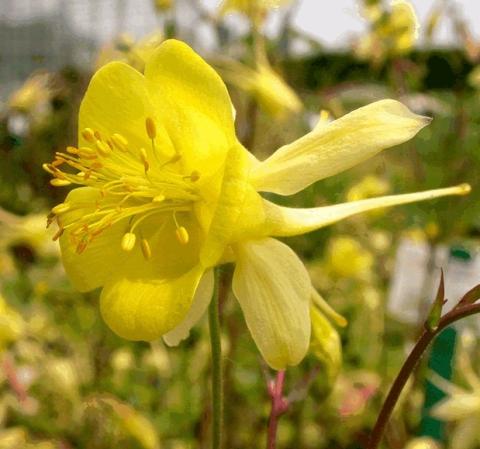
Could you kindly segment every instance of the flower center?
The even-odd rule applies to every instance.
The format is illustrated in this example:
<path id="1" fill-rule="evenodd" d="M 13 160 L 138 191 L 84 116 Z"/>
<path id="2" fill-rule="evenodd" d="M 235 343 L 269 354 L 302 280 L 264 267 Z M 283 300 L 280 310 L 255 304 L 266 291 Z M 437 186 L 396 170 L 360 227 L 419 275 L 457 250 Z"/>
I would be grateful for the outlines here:
<path id="1" fill-rule="evenodd" d="M 183 244 L 187 244 L 189 240 L 188 230 L 179 223 L 177 213 L 191 211 L 195 202 L 200 199 L 199 190 L 196 183 L 201 175 L 196 171 L 186 175 L 182 173 L 179 163 L 182 154 L 177 153 L 172 157 L 167 157 L 157 150 L 155 145 L 156 129 L 154 121 L 149 116 L 145 123 L 147 136 L 151 142 L 151 148 L 134 148 L 122 134 L 114 133 L 108 136 L 101 135 L 99 131 L 87 127 L 82 131 L 82 135 L 89 145 L 79 148 L 68 146 L 65 152 L 57 152 L 53 162 L 42 167 L 54 177 L 50 182 L 54 186 L 63 186 L 74 184 L 90 187 L 99 192 L 95 200 L 88 203 L 79 201 L 67 201 L 54 207 L 48 219 L 48 225 L 55 220 L 60 228 L 53 239 L 58 239 L 65 230 L 69 230 L 69 237 L 76 247 L 77 253 L 82 253 L 91 241 L 109 227 L 121 221 L 126 222 L 126 231 L 120 243 L 123 250 L 131 252 L 138 240 L 144 255 L 148 260 L 151 255 L 150 245 L 142 235 L 140 225 L 146 219 L 158 213 L 174 221 L 176 229 L 176 238 Z M 69 220 L 69 214 L 76 211 L 78 218 Z"/>

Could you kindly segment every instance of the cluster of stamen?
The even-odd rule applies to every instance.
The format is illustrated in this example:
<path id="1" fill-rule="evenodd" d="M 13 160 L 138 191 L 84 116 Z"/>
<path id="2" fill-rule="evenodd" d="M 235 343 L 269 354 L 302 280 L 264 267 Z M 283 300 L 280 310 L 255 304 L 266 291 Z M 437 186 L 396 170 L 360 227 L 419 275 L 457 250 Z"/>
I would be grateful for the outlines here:
<path id="1" fill-rule="evenodd" d="M 186 228 L 179 223 L 177 213 L 191 211 L 194 203 L 199 199 L 198 190 L 195 185 L 201 175 L 196 171 L 186 175 L 182 173 L 177 162 L 181 161 L 181 155 L 177 152 L 172 156 L 161 154 L 155 146 L 156 126 L 152 118 L 148 117 L 145 123 L 146 132 L 151 143 L 153 158 L 145 148 L 134 148 L 122 134 L 114 133 L 108 136 L 101 135 L 99 131 L 88 128 L 82 129 L 82 136 L 88 145 L 80 148 L 68 146 L 65 152 L 57 152 L 53 163 L 43 165 L 44 169 L 54 177 L 50 182 L 53 186 L 59 187 L 74 184 L 91 187 L 99 192 L 95 204 L 67 201 L 54 207 L 48 218 L 48 226 L 55 220 L 59 229 L 54 237 L 56 241 L 67 229 L 72 243 L 76 246 L 77 253 L 82 253 L 91 241 L 105 230 L 118 222 L 126 223 L 125 233 L 119 244 L 124 251 L 132 251 L 138 242 L 145 258 L 149 259 L 152 254 L 151 245 L 142 233 L 140 225 L 146 219 L 159 214 L 159 228 L 169 220 L 174 220 L 176 239 L 182 244 L 189 243 L 189 234 Z M 80 211 L 78 219 L 63 224 L 63 214 Z M 81 214 L 89 209 L 93 211 Z"/>

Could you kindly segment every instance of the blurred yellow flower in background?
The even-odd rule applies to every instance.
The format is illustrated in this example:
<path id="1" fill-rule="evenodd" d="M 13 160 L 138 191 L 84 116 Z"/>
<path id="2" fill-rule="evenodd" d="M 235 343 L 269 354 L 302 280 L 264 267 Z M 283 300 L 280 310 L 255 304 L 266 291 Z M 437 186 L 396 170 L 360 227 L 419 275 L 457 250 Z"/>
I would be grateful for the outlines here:
<path id="1" fill-rule="evenodd" d="M 371 275 L 371 271 L 374 263 L 374 256 L 367 250 L 356 240 L 348 236 L 336 236 L 329 241 L 327 248 L 327 266 L 330 272 L 336 277 L 342 277 L 363 280 L 368 280 Z"/>
<path id="2" fill-rule="evenodd" d="M 361 58 L 372 58 L 375 62 L 379 62 L 388 57 L 401 56 L 411 51 L 418 36 L 418 30 L 419 26 L 415 11 L 411 3 L 405 0 L 393 0 L 388 10 L 380 3 L 373 4 L 365 8 L 365 16 L 370 23 L 370 32 L 359 41 L 356 50 L 357 56 Z"/>
<path id="3" fill-rule="evenodd" d="M 10 108 L 18 112 L 32 115 L 44 113 L 48 110 L 50 101 L 54 93 L 52 74 L 45 72 L 39 72 L 32 75 L 25 81 L 23 85 L 12 94 L 8 100 L 8 104 Z"/>
<path id="4" fill-rule="evenodd" d="M 348 190 L 346 195 L 347 201 L 355 201 L 381 195 L 385 195 L 390 189 L 389 183 L 385 180 L 373 175 L 366 175 L 361 181 L 357 183 Z"/>
<path id="5" fill-rule="evenodd" d="M 253 97 L 267 114 L 274 118 L 281 120 L 286 118 L 290 115 L 301 111 L 303 107 L 302 103 L 295 91 L 272 69 L 266 60 L 267 59 L 262 57 L 263 61 L 258 63 L 256 68 L 251 68 L 246 65 L 234 60 L 226 61 L 220 64 L 220 73 L 225 81 L 244 91 Z"/>
<path id="6" fill-rule="evenodd" d="M 470 73 L 468 77 L 469 84 L 473 87 L 479 90 L 480 90 L 480 65 L 474 68 Z"/>
<path id="7" fill-rule="evenodd" d="M 263 19 L 266 13 L 269 11 L 291 3 L 292 0 L 223 0 L 220 6 L 220 13 L 223 14 L 231 12 L 238 12 L 247 16 L 254 21 Z"/>
<path id="8" fill-rule="evenodd" d="M 177 344 L 200 318 L 209 303 L 213 287 L 213 266 L 234 261 L 233 291 L 239 302 L 253 338 L 268 364 L 277 370 L 299 363 L 309 347 L 311 334 L 310 308 L 315 294 L 303 263 L 288 246 L 274 238 L 304 234 L 361 212 L 449 195 L 464 195 L 471 189 L 466 185 L 403 195 L 388 196 L 307 209 L 282 207 L 264 199 L 259 192 L 293 195 L 315 182 L 343 171 L 390 147 L 410 139 L 431 120 L 413 113 L 396 100 L 383 100 L 358 109 L 282 147 L 261 163 L 239 143 L 235 135 L 233 108 L 225 86 L 216 72 L 187 45 L 171 39 L 161 44 L 146 63 L 145 75 L 120 61 L 107 64 L 94 75 L 80 107 L 78 147 L 69 147 L 43 168 L 53 175 L 52 184 L 56 186 L 77 185 L 62 203 L 53 208 L 49 220 L 57 222 L 63 262 L 72 281 L 79 290 L 86 291 L 102 287 L 100 306 L 105 321 L 120 336 L 133 340 L 153 340 L 163 335 L 168 344 Z"/>
<path id="9" fill-rule="evenodd" d="M 21 315 L 16 310 L 9 306 L 4 297 L 0 295 L 0 351 L 9 343 L 14 342 L 22 336 L 26 328 L 26 324 Z"/>
<path id="10" fill-rule="evenodd" d="M 154 4 L 156 9 L 161 12 L 167 11 L 167 10 L 171 9 L 174 5 L 174 0 L 154 0 Z"/>
<path id="11" fill-rule="evenodd" d="M 121 34 L 113 44 L 109 44 L 100 50 L 96 60 L 95 67 L 98 69 L 110 62 L 117 61 L 121 61 L 130 65 L 140 71 L 144 70 L 146 62 L 152 55 L 156 48 L 163 42 L 164 38 L 163 33 L 159 31 L 155 31 L 136 41 L 128 34 Z"/>

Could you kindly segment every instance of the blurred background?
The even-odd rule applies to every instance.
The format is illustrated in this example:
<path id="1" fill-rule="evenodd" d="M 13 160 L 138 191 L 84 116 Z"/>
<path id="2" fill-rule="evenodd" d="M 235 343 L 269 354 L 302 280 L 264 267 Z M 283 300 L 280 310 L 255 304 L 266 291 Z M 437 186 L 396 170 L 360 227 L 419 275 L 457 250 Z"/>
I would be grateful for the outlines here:
<path id="1" fill-rule="evenodd" d="M 106 448 L 183 449 L 209 447 L 210 410 L 208 330 L 204 321 L 180 347 L 167 349 L 162 342 L 132 344 L 115 336 L 100 319 L 97 293 L 79 294 L 64 275 L 52 229 L 44 229 L 49 208 L 62 201 L 67 190 L 53 187 L 41 166 L 68 145 L 76 144 L 78 106 L 94 71 L 111 60 L 121 60 L 141 71 L 151 52 L 165 39 L 173 36 L 189 43 L 224 77 L 235 105 L 237 133 L 242 143 L 261 159 L 312 129 L 319 120 L 336 119 L 355 108 L 383 98 L 397 98 L 415 111 L 435 120 L 414 139 L 340 175 L 325 180 L 292 197 L 275 199 L 293 207 L 309 207 L 394 193 L 403 193 L 470 182 L 474 191 L 467 197 L 439 200 L 369 213 L 288 242 L 307 263 L 314 284 L 331 306 L 349 320 L 346 328 L 337 328 L 343 350 L 313 347 L 303 364 L 287 371 L 286 389 L 291 406 L 280 422 L 278 448 L 352 449 L 363 448 L 385 393 L 419 333 L 438 284 L 440 266 L 446 271 L 446 297 L 453 303 L 480 281 L 480 24 L 480 3 L 475 0 L 415 0 L 410 2 L 382 0 L 223 0 L 0 0 L 0 449 L 35 448 L 49 449 Z M 480 401 L 479 318 L 472 317 L 443 333 L 413 376 L 389 425 L 383 447 L 393 449 L 480 449 Z M 266 383 L 269 375 L 254 345 L 235 300 L 229 296 L 222 305 L 223 344 L 225 359 L 225 448 L 264 447 L 269 405 Z"/>

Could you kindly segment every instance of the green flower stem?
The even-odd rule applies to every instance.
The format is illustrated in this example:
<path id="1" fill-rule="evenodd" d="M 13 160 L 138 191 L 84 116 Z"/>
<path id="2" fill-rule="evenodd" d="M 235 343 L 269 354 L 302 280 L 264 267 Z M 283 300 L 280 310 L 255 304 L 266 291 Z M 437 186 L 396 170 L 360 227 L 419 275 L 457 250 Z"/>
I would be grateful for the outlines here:
<path id="1" fill-rule="evenodd" d="M 222 367 L 221 340 L 220 330 L 218 293 L 219 287 L 219 269 L 215 269 L 215 280 L 213 297 L 209 306 L 209 313 L 208 311 L 212 364 L 212 449 L 221 449 L 223 418 L 223 390 Z"/>

